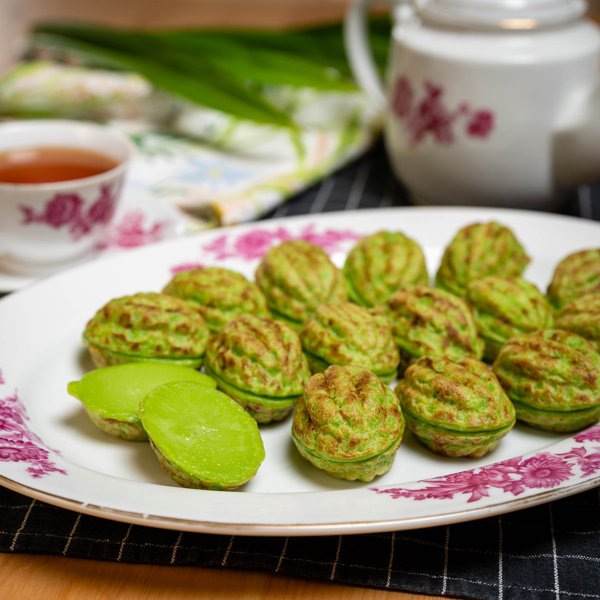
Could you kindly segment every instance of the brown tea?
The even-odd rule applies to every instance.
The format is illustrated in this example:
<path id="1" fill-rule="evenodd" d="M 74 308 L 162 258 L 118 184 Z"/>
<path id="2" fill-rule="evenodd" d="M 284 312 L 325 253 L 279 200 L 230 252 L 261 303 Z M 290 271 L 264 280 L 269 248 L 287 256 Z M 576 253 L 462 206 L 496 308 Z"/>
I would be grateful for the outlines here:
<path id="1" fill-rule="evenodd" d="M 9 151 L 0 152 L 0 183 L 28 184 L 57 182 L 84 178 L 100 174 L 114 168 L 118 163 L 111 157 L 88 149 L 68 147 L 41 147 L 16 148 Z"/>

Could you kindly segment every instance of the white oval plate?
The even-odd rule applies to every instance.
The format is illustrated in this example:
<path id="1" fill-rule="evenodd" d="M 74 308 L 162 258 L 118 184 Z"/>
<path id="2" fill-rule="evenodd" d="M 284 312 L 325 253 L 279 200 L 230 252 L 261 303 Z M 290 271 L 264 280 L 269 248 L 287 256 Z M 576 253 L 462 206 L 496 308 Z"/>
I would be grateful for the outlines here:
<path id="1" fill-rule="evenodd" d="M 591 488 L 600 482 L 600 424 L 570 436 L 543 433 L 518 424 L 493 453 L 480 459 L 448 459 L 429 452 L 407 434 L 390 472 L 370 484 L 337 481 L 314 468 L 299 457 L 290 440 L 290 419 L 278 424 L 261 427 L 267 455 L 256 477 L 238 492 L 219 492 L 179 488 L 161 470 L 148 444 L 117 441 L 96 429 L 86 417 L 79 402 L 66 393 L 67 381 L 80 378 L 91 366 L 80 337 L 87 320 L 110 298 L 140 291 L 159 291 L 176 269 L 198 264 L 215 264 L 235 269 L 252 278 L 258 261 L 268 247 L 285 239 L 303 238 L 323 246 L 339 266 L 350 248 L 360 236 L 382 229 L 400 230 L 417 240 L 425 250 L 431 275 L 435 273 L 442 251 L 459 228 L 469 223 L 494 219 L 512 228 L 533 259 L 524 275 L 544 291 L 557 261 L 571 252 L 600 244 L 600 224 L 573 218 L 511 210 L 451 208 L 400 208 L 306 216 L 217 230 L 182 239 L 173 240 L 95 261 L 49 278 L 0 301 L 0 483 L 23 494 L 68 509 L 125 522 L 191 531 L 245 535 L 315 535 L 360 533 L 407 529 L 458 522 L 502 513 L 545 502 Z"/>

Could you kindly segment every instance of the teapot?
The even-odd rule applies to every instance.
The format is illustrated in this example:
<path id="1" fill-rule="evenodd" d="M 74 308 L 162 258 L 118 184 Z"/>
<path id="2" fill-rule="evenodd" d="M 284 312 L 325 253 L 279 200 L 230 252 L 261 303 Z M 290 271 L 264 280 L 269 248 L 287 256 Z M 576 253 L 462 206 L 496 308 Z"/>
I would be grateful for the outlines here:
<path id="1" fill-rule="evenodd" d="M 583 0 L 392 0 L 393 26 L 386 76 L 380 79 L 368 43 L 368 12 L 373 0 L 352 0 L 344 23 L 346 51 L 355 78 L 381 112 L 385 145 L 393 171 L 407 187 L 415 204 L 499 206 L 546 210 L 557 209 L 565 191 L 576 185 L 600 180 L 600 29 L 586 17 L 587 3 Z"/>

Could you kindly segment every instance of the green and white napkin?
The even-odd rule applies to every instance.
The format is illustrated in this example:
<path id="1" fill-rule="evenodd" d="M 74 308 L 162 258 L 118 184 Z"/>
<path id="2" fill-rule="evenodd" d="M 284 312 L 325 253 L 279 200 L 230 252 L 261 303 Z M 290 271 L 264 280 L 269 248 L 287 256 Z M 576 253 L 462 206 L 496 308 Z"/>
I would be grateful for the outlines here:
<path id="1" fill-rule="evenodd" d="M 279 85 L 266 87 L 264 93 L 270 103 L 291 116 L 298 128 L 289 129 L 237 118 L 230 114 L 183 100 L 158 89 L 141 74 L 37 59 L 19 64 L 0 78 L 0 113 L 4 118 L 55 117 L 97 120 L 121 129 L 129 134 L 137 150 L 126 185 L 125 198 L 135 196 L 138 208 L 142 197 L 148 198 L 148 206 L 155 206 L 157 201 L 179 209 L 190 229 L 208 226 L 227 225 L 254 220 L 274 209 L 288 198 L 346 163 L 367 149 L 378 136 L 380 118 L 372 109 L 364 94 L 358 90 L 336 91 Z"/>

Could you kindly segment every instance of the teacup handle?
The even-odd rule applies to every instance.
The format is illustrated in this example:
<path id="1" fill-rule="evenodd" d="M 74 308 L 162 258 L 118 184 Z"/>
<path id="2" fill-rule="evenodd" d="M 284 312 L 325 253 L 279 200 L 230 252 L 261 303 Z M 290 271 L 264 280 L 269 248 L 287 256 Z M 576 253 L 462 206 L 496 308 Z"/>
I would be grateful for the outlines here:
<path id="1" fill-rule="evenodd" d="M 387 98 L 384 85 L 377 71 L 368 40 L 368 14 L 371 7 L 378 0 L 352 0 L 345 15 L 344 28 L 344 39 L 346 52 L 354 78 L 366 93 L 377 109 L 384 110 L 387 105 Z M 385 0 L 392 7 L 398 4 L 398 12 L 397 16 L 401 21 L 414 16 L 414 12 L 408 0 Z"/>

